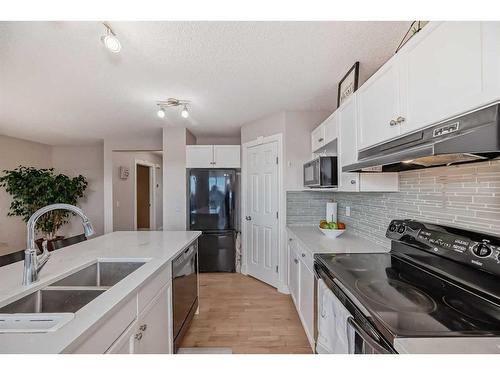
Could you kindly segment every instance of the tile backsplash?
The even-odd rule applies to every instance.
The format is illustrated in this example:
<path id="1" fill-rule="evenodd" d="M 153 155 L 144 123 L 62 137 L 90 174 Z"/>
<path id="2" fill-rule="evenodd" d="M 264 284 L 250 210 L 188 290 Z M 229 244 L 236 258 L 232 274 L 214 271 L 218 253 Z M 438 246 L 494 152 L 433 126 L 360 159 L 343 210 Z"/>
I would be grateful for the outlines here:
<path id="1" fill-rule="evenodd" d="M 407 218 L 462 227 L 500 235 L 500 160 L 487 162 L 400 172 L 400 193 L 332 193 L 310 192 L 287 192 L 287 224 L 315 224 L 324 217 L 326 202 L 333 199 L 338 202 L 339 220 L 345 222 L 349 229 L 386 247 L 391 244 L 385 237 L 385 231 L 390 220 Z M 345 215 L 347 205 L 351 208 L 351 217 Z"/>

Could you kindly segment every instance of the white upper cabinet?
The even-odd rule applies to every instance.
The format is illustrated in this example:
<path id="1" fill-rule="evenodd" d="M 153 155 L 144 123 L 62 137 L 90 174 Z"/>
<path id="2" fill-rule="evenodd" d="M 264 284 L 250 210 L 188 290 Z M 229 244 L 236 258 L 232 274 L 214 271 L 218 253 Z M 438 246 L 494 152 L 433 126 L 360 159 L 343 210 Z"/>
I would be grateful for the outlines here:
<path id="1" fill-rule="evenodd" d="M 323 122 L 325 137 L 325 145 L 326 145 L 338 138 L 338 117 L 336 112 L 335 111 L 332 115 Z"/>
<path id="2" fill-rule="evenodd" d="M 477 107 L 487 102 L 483 92 L 482 61 L 483 63 L 482 27 L 481 22 L 444 22 L 428 24 L 428 35 L 419 42 L 409 45 L 402 53 L 402 63 L 407 65 L 407 85 L 408 121 L 402 124 L 401 133 L 407 133 L 446 119 Z"/>
<path id="3" fill-rule="evenodd" d="M 394 137 L 399 136 L 399 128 L 396 121 L 399 116 L 403 116 L 402 112 L 400 86 L 401 67 L 399 63 L 399 56 L 395 56 L 378 71 L 357 91 L 358 109 L 358 147 L 361 149 Z"/>
<path id="4" fill-rule="evenodd" d="M 190 145 L 186 147 L 186 168 L 213 168 L 213 145 Z"/>
<path id="5" fill-rule="evenodd" d="M 325 145 L 325 127 L 323 122 L 321 125 L 320 125 L 311 132 L 311 146 L 312 152 L 314 152 L 321 148 Z"/>
<path id="6" fill-rule="evenodd" d="M 240 168 L 240 145 L 190 145 L 186 147 L 186 168 Z"/>
<path id="7" fill-rule="evenodd" d="M 216 168 L 240 168 L 240 145 L 213 145 L 214 152 L 214 162 L 213 166 Z"/>
<path id="8" fill-rule="evenodd" d="M 342 172 L 342 167 L 357 162 L 357 140 L 356 127 L 357 108 L 356 104 L 357 98 L 357 94 L 354 94 L 337 109 L 338 137 L 339 179 L 339 190 L 344 191 L 359 191 L 359 179 L 358 173 L 350 173 Z"/>

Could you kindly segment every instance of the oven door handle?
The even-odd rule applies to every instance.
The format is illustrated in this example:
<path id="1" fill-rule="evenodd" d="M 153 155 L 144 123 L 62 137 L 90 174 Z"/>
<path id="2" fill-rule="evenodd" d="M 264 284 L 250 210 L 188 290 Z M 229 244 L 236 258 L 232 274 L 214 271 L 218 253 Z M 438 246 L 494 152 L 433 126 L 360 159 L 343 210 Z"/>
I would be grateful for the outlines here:
<path id="1" fill-rule="evenodd" d="M 348 317 L 347 322 L 350 327 L 362 338 L 364 342 L 368 344 L 376 353 L 385 354 L 394 354 L 394 352 L 383 346 L 375 339 L 360 326 L 352 317 Z M 351 346 L 348 350 L 351 351 Z M 353 354 L 352 352 L 348 354 Z"/>

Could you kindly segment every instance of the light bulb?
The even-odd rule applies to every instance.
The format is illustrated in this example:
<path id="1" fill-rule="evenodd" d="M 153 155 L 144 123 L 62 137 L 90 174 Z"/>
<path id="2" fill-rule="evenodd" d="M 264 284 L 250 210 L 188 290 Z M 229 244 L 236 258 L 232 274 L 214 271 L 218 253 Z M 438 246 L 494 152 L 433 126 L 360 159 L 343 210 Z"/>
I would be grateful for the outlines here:
<path id="1" fill-rule="evenodd" d="M 184 106 L 183 110 L 181 111 L 181 115 L 183 118 L 187 118 L 189 117 L 189 113 L 187 107 L 188 106 Z"/>
<path id="2" fill-rule="evenodd" d="M 160 118 L 164 118 L 165 117 L 165 113 L 164 109 L 160 108 L 157 112 L 157 116 Z"/>
<path id="3" fill-rule="evenodd" d="M 121 49 L 121 44 L 110 28 L 106 25 L 104 25 L 106 28 L 106 35 L 102 36 L 101 39 L 102 42 L 109 51 L 113 53 L 119 53 Z"/>

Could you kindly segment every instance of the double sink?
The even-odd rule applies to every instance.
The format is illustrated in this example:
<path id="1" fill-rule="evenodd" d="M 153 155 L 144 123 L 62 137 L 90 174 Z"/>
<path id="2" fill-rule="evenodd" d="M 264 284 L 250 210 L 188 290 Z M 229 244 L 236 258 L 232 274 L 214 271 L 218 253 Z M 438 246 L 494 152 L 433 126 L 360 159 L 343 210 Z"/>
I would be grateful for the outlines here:
<path id="1" fill-rule="evenodd" d="M 49 331 L 56 327 L 60 326 L 61 320 L 68 320 L 67 313 L 75 313 L 110 288 L 142 266 L 146 262 L 116 261 L 96 261 L 90 265 L 60 280 L 0 308 L 0 332 L 30 332 L 30 326 L 39 326 L 41 321 L 52 321 L 52 324 L 44 324 L 41 330 L 37 329 L 34 331 Z M 9 316 L 1 314 L 27 314 Z M 59 320 L 57 314 L 60 314 Z M 38 322 L 32 324 L 29 322 Z"/>

